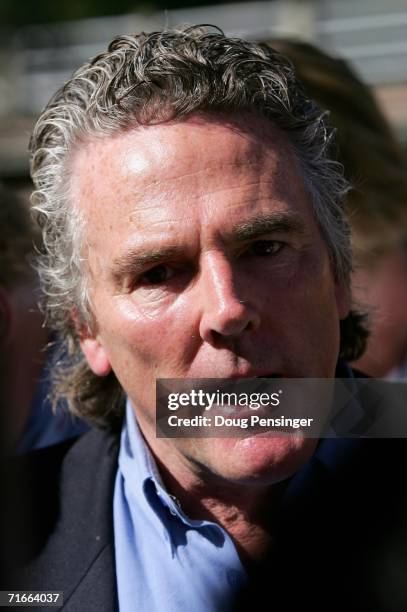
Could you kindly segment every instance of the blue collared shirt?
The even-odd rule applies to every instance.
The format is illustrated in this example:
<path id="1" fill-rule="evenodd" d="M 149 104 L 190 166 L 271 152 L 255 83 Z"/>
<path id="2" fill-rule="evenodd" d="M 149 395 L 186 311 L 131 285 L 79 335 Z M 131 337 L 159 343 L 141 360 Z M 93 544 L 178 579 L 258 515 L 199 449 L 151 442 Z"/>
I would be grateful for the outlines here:
<path id="1" fill-rule="evenodd" d="M 163 484 L 154 459 L 141 434 L 129 401 L 126 407 L 126 420 L 122 431 L 118 470 L 115 485 L 113 509 L 117 584 L 120 612 L 133 612 L 137 610 L 149 612 L 211 612 L 227 610 L 227 602 L 233 600 L 233 595 L 247 580 L 246 572 L 239 558 L 235 545 L 226 531 L 220 525 L 207 521 L 191 520 L 178 506 L 176 500 L 168 494 Z"/>

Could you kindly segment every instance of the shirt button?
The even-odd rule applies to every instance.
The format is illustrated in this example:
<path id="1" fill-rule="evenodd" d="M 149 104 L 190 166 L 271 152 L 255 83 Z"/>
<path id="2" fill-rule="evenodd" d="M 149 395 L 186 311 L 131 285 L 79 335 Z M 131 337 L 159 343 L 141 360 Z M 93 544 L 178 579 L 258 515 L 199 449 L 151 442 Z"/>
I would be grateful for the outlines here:
<path id="1" fill-rule="evenodd" d="M 170 494 L 169 495 L 169 496 L 173 501 L 178 509 L 181 510 L 181 505 L 178 499 L 174 496 Z"/>

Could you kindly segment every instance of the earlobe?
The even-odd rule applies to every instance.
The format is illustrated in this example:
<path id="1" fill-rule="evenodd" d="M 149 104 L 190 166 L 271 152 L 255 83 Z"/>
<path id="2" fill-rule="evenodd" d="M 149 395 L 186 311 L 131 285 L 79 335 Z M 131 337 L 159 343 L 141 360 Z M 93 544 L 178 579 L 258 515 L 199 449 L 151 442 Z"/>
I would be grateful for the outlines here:
<path id="1" fill-rule="evenodd" d="M 107 376 L 111 371 L 111 364 L 104 348 L 100 341 L 95 338 L 86 337 L 80 340 L 80 344 L 89 366 L 95 375 L 100 376 Z"/>
<path id="2" fill-rule="evenodd" d="M 88 325 L 84 322 L 77 309 L 73 308 L 71 312 L 71 318 L 77 334 L 79 338 L 81 348 L 90 368 L 95 375 L 103 377 L 108 375 L 111 371 L 111 366 L 110 361 L 102 344 L 99 339 L 92 334 Z"/>

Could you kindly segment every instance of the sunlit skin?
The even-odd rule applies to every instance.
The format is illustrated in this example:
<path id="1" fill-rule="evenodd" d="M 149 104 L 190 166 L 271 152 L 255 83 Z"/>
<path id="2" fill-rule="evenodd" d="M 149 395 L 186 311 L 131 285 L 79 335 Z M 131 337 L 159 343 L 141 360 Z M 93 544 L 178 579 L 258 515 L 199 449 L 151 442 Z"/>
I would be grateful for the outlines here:
<path id="1" fill-rule="evenodd" d="M 155 378 L 245 377 L 271 375 L 303 377 L 333 377 L 339 349 L 339 320 L 348 314 L 348 290 L 335 279 L 326 246 L 318 228 L 296 158 L 285 135 L 264 119 L 236 116 L 233 124 L 200 118 L 137 129 L 82 145 L 72 160 L 72 196 L 85 218 L 85 256 L 94 323 L 92 330 L 81 332 L 81 345 L 92 371 L 102 376 L 113 370 L 132 402 L 141 429 L 156 458 L 167 486 L 193 518 L 210 517 L 224 525 L 244 552 L 254 556 L 264 540 L 259 514 L 279 487 L 271 487 L 295 473 L 312 455 L 317 441 L 302 438 L 186 439 L 156 439 L 155 434 Z"/>

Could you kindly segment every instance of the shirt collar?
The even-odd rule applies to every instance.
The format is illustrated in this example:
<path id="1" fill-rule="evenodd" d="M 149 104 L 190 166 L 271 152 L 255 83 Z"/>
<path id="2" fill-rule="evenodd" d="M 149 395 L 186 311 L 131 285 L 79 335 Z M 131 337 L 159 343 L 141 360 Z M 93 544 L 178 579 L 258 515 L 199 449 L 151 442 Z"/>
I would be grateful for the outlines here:
<path id="1" fill-rule="evenodd" d="M 155 489 L 156 493 L 163 505 L 176 514 L 179 513 L 177 502 L 166 490 L 164 485 L 155 460 L 142 434 L 136 419 L 132 405 L 129 399 L 127 399 L 126 406 L 126 420 L 122 438 L 125 454 L 132 459 L 132 469 L 135 477 L 133 482 L 138 484 L 139 492 L 150 499 L 150 491 Z"/>
<path id="2" fill-rule="evenodd" d="M 126 417 L 122 432 L 121 449 L 119 456 L 119 466 L 124 478 L 131 481 L 131 486 L 139 499 L 145 499 L 151 509 L 159 519 L 169 536 L 171 536 L 170 529 L 171 523 L 168 519 L 168 510 L 173 520 L 178 520 L 188 527 L 197 528 L 208 526 L 208 521 L 190 519 L 183 511 L 177 499 L 167 491 L 160 474 L 155 459 L 144 438 L 136 419 L 134 409 L 129 399 L 126 401 Z"/>

